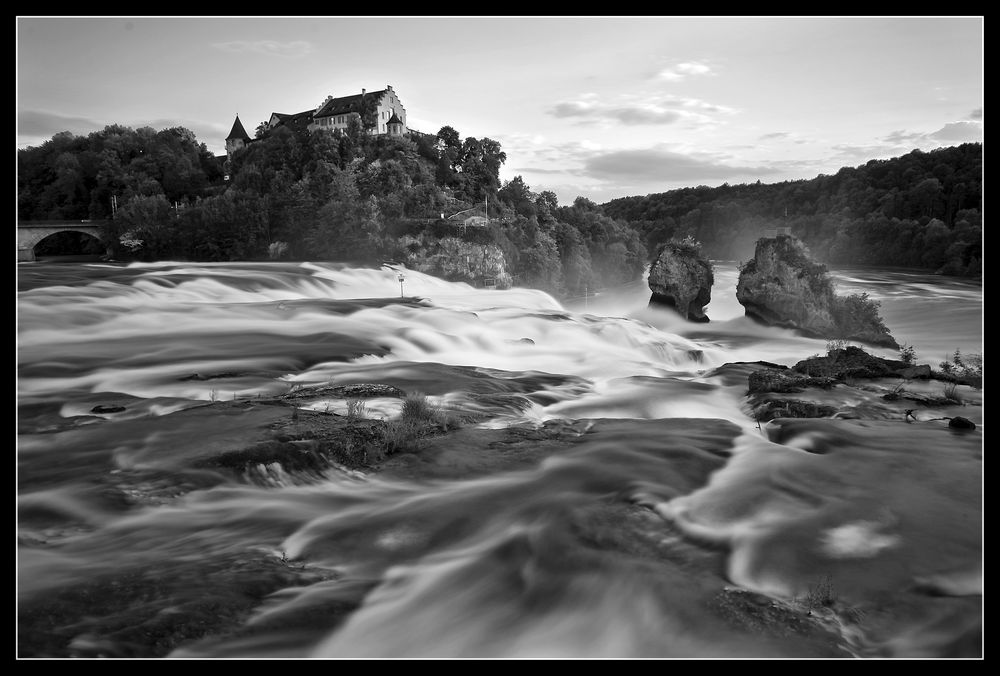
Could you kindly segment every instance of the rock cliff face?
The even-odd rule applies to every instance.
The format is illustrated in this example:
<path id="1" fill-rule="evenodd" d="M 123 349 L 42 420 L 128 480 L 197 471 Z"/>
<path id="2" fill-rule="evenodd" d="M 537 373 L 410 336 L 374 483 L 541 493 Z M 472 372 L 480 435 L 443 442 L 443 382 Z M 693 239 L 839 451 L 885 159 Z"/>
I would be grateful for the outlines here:
<path id="1" fill-rule="evenodd" d="M 673 308 L 686 319 L 697 322 L 708 322 L 709 318 L 704 314 L 704 307 L 711 301 L 711 288 L 714 282 L 714 277 L 711 263 L 701 255 L 697 244 L 671 241 L 664 246 L 650 270 L 648 284 L 652 294 L 650 301 L 650 306 L 664 306 Z"/>
<path id="2" fill-rule="evenodd" d="M 790 328 L 812 337 L 853 341 L 896 349 L 900 348 L 878 314 L 878 304 L 868 299 L 866 294 L 840 297 L 835 294 L 833 283 L 825 266 L 814 261 L 804 243 L 791 236 L 758 239 L 754 257 L 741 268 L 737 289 L 737 300 L 745 307 L 745 315 L 765 324 Z"/>
<path id="3" fill-rule="evenodd" d="M 407 237 L 401 243 L 407 248 L 406 263 L 407 267 L 451 281 L 461 281 L 477 286 L 487 285 L 491 281 L 500 289 L 510 288 L 512 281 L 503 252 L 496 244 L 478 244 L 451 237 L 430 240 Z"/>

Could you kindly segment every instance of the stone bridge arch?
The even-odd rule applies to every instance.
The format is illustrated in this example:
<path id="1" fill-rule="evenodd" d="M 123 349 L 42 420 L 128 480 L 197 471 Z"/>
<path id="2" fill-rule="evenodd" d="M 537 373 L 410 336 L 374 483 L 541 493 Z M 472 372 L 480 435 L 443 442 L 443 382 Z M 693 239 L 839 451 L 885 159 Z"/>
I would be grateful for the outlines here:
<path id="1" fill-rule="evenodd" d="M 32 261 L 36 259 L 34 250 L 38 243 L 50 236 L 62 232 L 79 232 L 92 236 L 103 243 L 103 226 L 99 224 L 71 222 L 72 223 L 18 224 L 17 229 L 17 261 Z"/>

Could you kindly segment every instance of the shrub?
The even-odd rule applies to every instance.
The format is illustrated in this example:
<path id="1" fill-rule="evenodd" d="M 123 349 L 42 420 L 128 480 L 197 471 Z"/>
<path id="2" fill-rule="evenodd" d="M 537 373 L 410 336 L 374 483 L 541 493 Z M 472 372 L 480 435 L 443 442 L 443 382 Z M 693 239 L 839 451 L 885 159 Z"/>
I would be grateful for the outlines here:
<path id="1" fill-rule="evenodd" d="M 982 378 L 983 374 L 983 358 L 981 354 L 973 354 L 963 355 L 958 348 L 954 353 L 951 361 L 944 361 L 940 363 L 941 370 L 949 374 L 964 378 Z"/>
<path id="2" fill-rule="evenodd" d="M 282 258 L 288 250 L 288 243 L 281 241 L 270 242 L 268 249 L 269 258 L 275 260 Z"/>
<path id="3" fill-rule="evenodd" d="M 701 252 L 702 244 L 689 234 L 682 239 L 672 238 L 658 249 L 657 254 L 657 259 L 663 250 L 669 248 L 675 252 L 693 255 L 700 256 Z"/>
<path id="4" fill-rule="evenodd" d="M 347 399 L 347 419 L 352 422 L 365 419 L 367 416 L 367 410 L 365 401 L 357 398 Z"/>
<path id="5" fill-rule="evenodd" d="M 888 330 L 879 314 L 880 302 L 871 299 L 867 293 L 863 293 L 840 297 L 836 297 L 832 308 L 835 322 L 843 335 L 849 335 L 861 331 L 874 331 L 889 334 Z"/>
<path id="6" fill-rule="evenodd" d="M 826 344 L 827 355 L 831 357 L 833 353 L 838 350 L 842 350 L 846 349 L 849 345 L 848 341 L 840 339 L 828 340 Z"/>
<path id="7" fill-rule="evenodd" d="M 806 607 L 810 609 L 833 606 L 836 600 L 832 579 L 831 575 L 826 575 L 823 579 L 809 589 L 805 601 Z"/>
<path id="8" fill-rule="evenodd" d="M 909 365 L 912 365 L 916 363 L 916 354 L 914 346 L 903 343 L 900 348 L 899 353 L 900 360 Z"/>
<path id="9" fill-rule="evenodd" d="M 378 452 L 380 456 L 388 455 L 409 450 L 417 450 L 417 443 L 421 437 L 421 426 L 415 420 L 402 418 L 387 422 L 381 431 L 381 447 Z"/>
<path id="10" fill-rule="evenodd" d="M 958 383 L 950 382 L 945 385 L 943 392 L 944 397 L 949 400 L 959 404 L 964 404 L 964 400 L 961 395 L 957 391 Z"/>
<path id="11" fill-rule="evenodd" d="M 430 422 L 434 420 L 436 411 L 428 402 L 426 396 L 422 393 L 414 392 L 407 395 L 403 402 L 400 417 L 402 420 Z"/>

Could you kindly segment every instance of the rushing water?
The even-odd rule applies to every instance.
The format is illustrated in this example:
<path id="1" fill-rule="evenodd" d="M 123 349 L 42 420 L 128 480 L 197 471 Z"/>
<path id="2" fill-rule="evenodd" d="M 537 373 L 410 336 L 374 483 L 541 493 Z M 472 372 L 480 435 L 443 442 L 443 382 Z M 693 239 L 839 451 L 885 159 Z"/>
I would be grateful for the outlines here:
<path id="1" fill-rule="evenodd" d="M 981 394 L 968 391 L 964 407 L 897 418 L 780 420 L 758 428 L 746 409 L 746 361 L 789 364 L 826 350 L 825 342 L 752 323 L 735 300 L 736 268 L 720 262 L 707 324 L 690 324 L 668 311 L 647 308 L 649 290 L 640 283 L 562 305 L 544 292 L 526 289 L 484 291 L 404 270 L 403 299 L 396 271 L 319 264 L 21 264 L 18 271 L 18 644 L 21 657 L 692 657 L 979 656 L 982 636 L 982 435 L 956 433 L 935 417 L 960 415 L 982 425 Z M 252 446 L 289 423 L 289 408 L 264 403 L 300 387 L 376 382 L 426 394 L 430 403 L 480 421 L 427 442 L 424 451 L 389 457 L 376 472 L 333 467 L 298 473 L 268 465 L 255 474 L 230 475 L 204 460 Z M 982 287 L 978 284 L 914 273 L 841 270 L 835 275 L 839 293 L 870 292 L 897 341 L 915 346 L 920 364 L 982 351 Z M 400 414 L 398 397 L 368 399 L 367 416 L 390 419 Z M 347 401 L 332 397 L 307 404 L 315 412 L 345 414 Z"/>

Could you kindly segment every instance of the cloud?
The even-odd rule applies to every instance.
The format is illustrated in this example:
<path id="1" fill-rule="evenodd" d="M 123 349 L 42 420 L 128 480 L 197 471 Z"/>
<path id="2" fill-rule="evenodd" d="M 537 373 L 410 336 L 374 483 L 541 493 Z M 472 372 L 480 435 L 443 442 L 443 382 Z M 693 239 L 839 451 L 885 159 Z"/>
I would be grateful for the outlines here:
<path id="1" fill-rule="evenodd" d="M 921 144 L 925 145 L 943 142 L 970 142 L 982 140 L 983 132 L 983 126 L 981 122 L 971 121 L 959 121 L 945 124 L 941 129 L 930 133 L 920 132 L 910 132 L 903 130 L 894 131 L 882 139 L 886 143 L 911 146 Z"/>
<path id="2" fill-rule="evenodd" d="M 312 43 L 304 41 L 280 42 L 270 40 L 248 41 L 238 41 L 233 41 L 213 44 L 212 46 L 222 51 L 237 53 L 257 53 L 269 56 L 277 56 L 287 58 L 299 58 L 313 51 Z"/>
<path id="3" fill-rule="evenodd" d="M 78 135 L 101 129 L 109 123 L 103 124 L 87 118 L 67 116 L 34 110 L 19 110 L 17 120 L 17 133 L 23 136 L 44 137 L 48 138 L 59 132 L 68 131 Z"/>
<path id="4" fill-rule="evenodd" d="M 741 177 L 774 174 L 778 170 L 767 167 L 745 167 L 729 165 L 717 159 L 698 157 L 660 148 L 621 150 L 595 154 L 584 161 L 583 174 L 605 180 L 657 181 L 662 182 L 671 181 L 728 180 Z"/>
<path id="5" fill-rule="evenodd" d="M 974 120 L 983 120 L 983 108 L 981 107 L 972 111 L 969 115 L 969 119 Z"/>
<path id="6" fill-rule="evenodd" d="M 923 133 L 915 132 L 907 132 L 904 130 L 896 130 L 885 136 L 882 140 L 888 143 L 897 144 L 907 143 L 921 139 L 925 136 Z"/>
<path id="7" fill-rule="evenodd" d="M 788 132 L 774 132 L 770 133 L 764 134 L 759 137 L 760 140 L 777 139 L 781 139 L 788 138 L 791 134 Z"/>
<path id="8" fill-rule="evenodd" d="M 684 62 L 669 67 L 662 70 L 657 74 L 657 78 L 672 82 L 683 80 L 690 76 L 706 75 L 713 74 L 712 70 L 708 65 L 697 62 Z"/>
<path id="9" fill-rule="evenodd" d="M 649 104 L 629 106 L 606 105 L 584 101 L 571 101 L 557 103 L 550 111 L 553 116 L 559 118 L 582 118 L 582 122 L 590 122 L 602 120 L 616 122 L 628 125 L 655 124 L 672 124 L 681 120 L 684 116 L 682 112 Z"/>
<path id="10" fill-rule="evenodd" d="M 545 174 L 568 174 L 577 173 L 570 170 L 534 167 L 519 167 L 513 170 L 516 173 Z"/>
<path id="11" fill-rule="evenodd" d="M 978 122 L 962 121 L 945 124 L 940 130 L 927 135 L 929 138 L 939 140 L 964 142 L 981 140 L 983 131 L 982 124 Z"/>
<path id="12" fill-rule="evenodd" d="M 899 145 L 864 145 L 838 144 L 831 146 L 833 150 L 837 151 L 837 157 L 846 160 L 867 160 L 890 156 L 897 154 L 900 150 Z"/>
<path id="13" fill-rule="evenodd" d="M 598 121 L 632 126 L 639 125 L 669 125 L 685 121 L 700 124 L 712 122 L 712 114 L 733 114 L 735 110 L 726 106 L 711 103 L 698 99 L 659 94 L 651 95 L 621 95 L 608 100 L 600 100 L 594 94 L 584 94 L 575 100 L 558 102 L 547 112 L 554 117 L 566 119 L 572 118 L 579 124 L 593 123 Z"/>
<path id="14" fill-rule="evenodd" d="M 36 110 L 23 110 L 18 112 L 17 147 L 38 146 L 49 140 L 57 133 L 68 131 L 77 136 L 85 136 L 91 133 L 100 131 L 112 124 L 118 124 L 133 129 L 150 127 L 157 131 L 177 127 L 183 127 L 192 131 L 199 143 L 205 143 L 208 148 L 217 154 L 224 152 L 224 138 L 230 128 L 230 124 L 220 124 L 216 122 L 204 122 L 196 120 L 163 118 L 139 120 L 131 119 L 124 119 L 97 121 L 81 117 L 65 116 Z"/>

